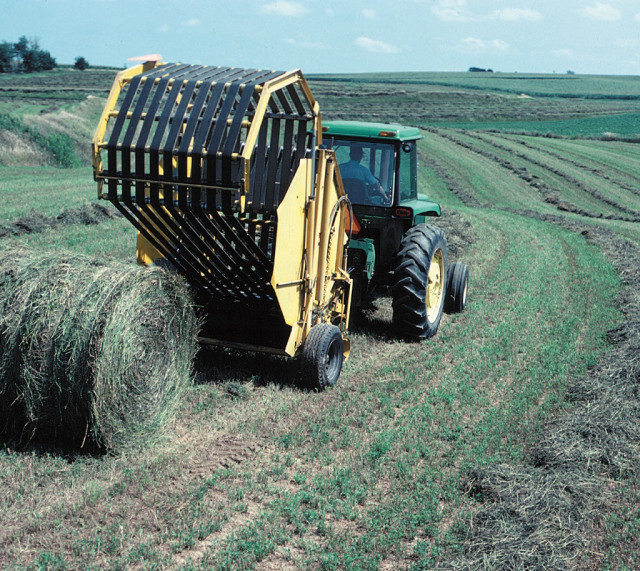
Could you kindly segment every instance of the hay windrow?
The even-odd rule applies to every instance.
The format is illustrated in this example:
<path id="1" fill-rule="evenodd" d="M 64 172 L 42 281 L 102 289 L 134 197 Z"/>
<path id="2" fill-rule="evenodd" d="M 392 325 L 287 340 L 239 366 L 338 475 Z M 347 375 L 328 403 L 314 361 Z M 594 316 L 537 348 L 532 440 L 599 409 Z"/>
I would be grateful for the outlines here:
<path id="1" fill-rule="evenodd" d="M 561 217 L 523 211 L 522 215 L 542 219 L 582 234 L 588 242 L 598 244 L 621 274 L 623 289 L 619 305 L 627 321 L 606 333 L 611 346 L 598 365 L 570 386 L 566 399 L 574 404 L 566 413 L 546 426 L 539 443 L 528 455 L 528 462 L 520 466 L 490 465 L 471 467 L 463 478 L 463 489 L 480 504 L 461 540 L 464 546 L 463 553 L 448 564 L 454 568 L 537 568 L 554 569 L 583 568 L 587 557 L 599 557 L 592 549 L 592 542 L 602 515 L 610 509 L 614 492 L 621 482 L 632 480 L 640 470 L 640 322 L 637 317 L 640 312 L 640 297 L 637 293 L 640 285 L 640 251 L 634 244 L 595 227 L 585 228 Z"/>
<path id="2" fill-rule="evenodd" d="M 35 210 L 14 220 L 7 224 L 0 224 L 0 238 L 37 233 L 63 226 L 76 225 L 92 225 L 123 216 L 119 212 L 109 205 L 91 203 L 82 206 L 66 209 L 56 216 L 47 216 Z"/>
<path id="3" fill-rule="evenodd" d="M 188 290 L 181 279 L 162 269 L 143 269 L 127 263 L 97 260 L 78 255 L 21 250 L 3 253 L 0 263 L 0 404 L 0 435 L 4 442 L 23 443 L 35 441 L 63 447 L 94 447 L 114 450 L 135 438 L 140 441 L 158 434 L 172 415 L 181 396 L 190 383 L 197 325 Z"/>

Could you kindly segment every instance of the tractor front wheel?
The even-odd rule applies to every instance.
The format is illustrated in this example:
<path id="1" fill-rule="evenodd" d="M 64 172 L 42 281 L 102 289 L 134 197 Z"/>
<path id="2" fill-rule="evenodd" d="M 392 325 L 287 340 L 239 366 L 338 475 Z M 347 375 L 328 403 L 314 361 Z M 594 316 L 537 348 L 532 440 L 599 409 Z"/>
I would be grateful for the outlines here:
<path id="1" fill-rule="evenodd" d="M 455 313 L 462 312 L 466 306 L 467 299 L 468 277 L 469 273 L 468 266 L 461 262 L 455 262 L 448 268 L 445 307 L 446 313 Z"/>
<path id="2" fill-rule="evenodd" d="M 312 389 L 323 390 L 334 385 L 341 372 L 343 360 L 343 339 L 339 328 L 334 325 L 326 323 L 321 323 L 312 327 L 305 341 L 302 356 L 302 373 L 305 384 Z"/>
<path id="3" fill-rule="evenodd" d="M 433 225 L 419 224 L 408 230 L 402 240 L 399 251 L 396 256 L 392 293 L 393 297 L 393 323 L 398 333 L 403 337 L 420 339 L 432 337 L 437 332 L 441 318 L 445 299 L 445 288 L 447 261 L 447 248 L 445 236 L 441 230 Z"/>

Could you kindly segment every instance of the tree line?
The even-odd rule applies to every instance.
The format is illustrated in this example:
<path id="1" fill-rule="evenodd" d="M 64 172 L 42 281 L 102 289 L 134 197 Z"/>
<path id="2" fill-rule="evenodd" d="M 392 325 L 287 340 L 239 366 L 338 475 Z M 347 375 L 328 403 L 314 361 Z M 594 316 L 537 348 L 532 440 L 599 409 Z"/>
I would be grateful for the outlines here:
<path id="1" fill-rule="evenodd" d="M 48 70 L 55 68 L 57 64 L 55 59 L 48 51 L 41 48 L 37 40 L 33 39 L 29 39 L 23 35 L 15 43 L 6 41 L 0 42 L 0 73 L 15 72 L 30 72 Z M 83 70 L 88 68 L 89 64 L 85 58 L 80 56 L 76 58 L 74 66 L 76 69 Z"/>

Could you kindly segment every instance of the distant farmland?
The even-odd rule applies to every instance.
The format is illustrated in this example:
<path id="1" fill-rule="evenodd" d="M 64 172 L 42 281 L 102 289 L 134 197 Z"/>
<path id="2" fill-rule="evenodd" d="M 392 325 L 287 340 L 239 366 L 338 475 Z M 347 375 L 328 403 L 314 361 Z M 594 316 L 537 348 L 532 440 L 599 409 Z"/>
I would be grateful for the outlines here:
<path id="1" fill-rule="evenodd" d="M 418 178 L 421 191 L 440 203 L 451 255 L 470 265 L 469 307 L 462 315 L 446 316 L 435 339 L 407 345 L 390 332 L 390 299 L 382 297 L 352 333 L 352 356 L 335 388 L 319 395 L 302 391 L 292 382 L 293 368 L 278 358 L 223 350 L 202 352 L 197 358 L 195 383 L 184 400 L 171 437 L 153 447 L 116 456 L 64 455 L 54 451 L 16 451 L 0 445 L 0 567 L 65 567 L 346 568 L 521 567 L 548 568 L 637 568 L 640 564 L 637 528 L 640 500 L 640 412 L 637 407 L 640 345 L 637 317 L 640 307 L 640 145 L 622 140 L 640 135 L 637 122 L 638 78 L 509 74 L 416 73 L 313 76 L 310 84 L 325 117 L 401 122 L 423 127 Z M 105 214 L 88 218 L 85 211 L 96 199 L 86 148 L 113 71 L 61 71 L 28 76 L 0 76 L 0 112 L 15 119 L 0 121 L 0 243 L 6 247 L 64 250 L 123 260 L 135 258 L 135 230 L 122 218 Z M 61 168 L 48 138 L 59 132 L 69 137 L 78 166 Z"/>

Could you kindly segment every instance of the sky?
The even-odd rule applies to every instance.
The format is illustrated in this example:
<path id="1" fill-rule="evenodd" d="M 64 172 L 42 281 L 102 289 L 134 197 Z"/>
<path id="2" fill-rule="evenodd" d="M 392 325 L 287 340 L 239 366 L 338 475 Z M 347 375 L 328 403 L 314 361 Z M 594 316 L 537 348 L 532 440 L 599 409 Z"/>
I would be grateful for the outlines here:
<path id="1" fill-rule="evenodd" d="M 236 0 L 0 0 L 0 40 L 15 42 L 22 35 L 38 39 L 41 47 L 50 51 L 59 63 L 73 63 L 76 56 L 84 56 L 91 64 L 124 66 L 128 57 L 159 52 L 165 61 L 269 69 L 302 69 L 305 73 L 399 71 L 463 71 L 472 66 L 507 72 L 541 72 L 640 75 L 640 0 L 503 0 Z"/>

